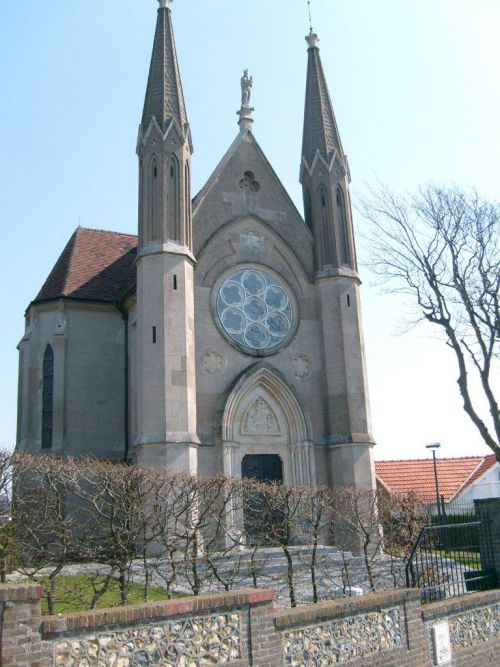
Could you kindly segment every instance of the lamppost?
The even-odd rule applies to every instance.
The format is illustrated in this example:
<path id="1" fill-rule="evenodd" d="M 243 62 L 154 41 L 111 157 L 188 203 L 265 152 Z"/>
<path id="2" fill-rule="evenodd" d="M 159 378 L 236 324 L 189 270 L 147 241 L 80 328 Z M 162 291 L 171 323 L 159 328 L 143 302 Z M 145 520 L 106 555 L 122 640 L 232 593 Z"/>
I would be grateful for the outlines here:
<path id="1" fill-rule="evenodd" d="M 426 445 L 426 448 L 432 450 L 433 460 L 434 473 L 435 483 L 436 496 L 438 516 L 440 519 L 442 514 L 441 508 L 439 489 L 438 477 L 436 457 L 436 450 L 441 447 L 441 442 L 435 442 Z"/>

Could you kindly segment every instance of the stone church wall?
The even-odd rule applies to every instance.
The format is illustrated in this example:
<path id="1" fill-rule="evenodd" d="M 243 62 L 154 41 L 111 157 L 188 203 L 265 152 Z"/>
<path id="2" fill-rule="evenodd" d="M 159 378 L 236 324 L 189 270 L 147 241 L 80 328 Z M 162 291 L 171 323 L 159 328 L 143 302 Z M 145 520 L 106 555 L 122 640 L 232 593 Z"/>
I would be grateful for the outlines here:
<path id="1" fill-rule="evenodd" d="M 66 437 L 71 446 L 71 454 L 77 456 L 87 454 L 92 454 L 101 458 L 122 459 L 124 454 L 124 388 L 125 384 L 124 371 L 125 366 L 124 323 L 120 313 L 114 308 L 68 308 L 68 330 L 65 402 L 67 428 Z"/>
<path id="2" fill-rule="evenodd" d="M 124 372 L 125 364 L 124 322 L 116 307 L 60 300 L 33 306 L 28 330 L 20 345 L 19 425 L 18 451 L 41 452 L 41 410 L 43 356 L 48 344 L 52 346 L 54 354 L 53 405 L 53 429 L 52 448 L 43 451 L 74 456 L 93 455 L 101 458 L 122 459 L 124 454 L 125 382 Z"/>
<path id="3" fill-rule="evenodd" d="M 18 431 L 17 440 L 19 451 L 31 452 L 40 452 L 42 431 L 41 416 L 41 394 L 43 357 L 48 344 L 52 346 L 54 353 L 55 374 L 54 381 L 54 451 L 62 451 L 64 415 L 65 338 L 65 313 L 60 304 L 52 302 L 35 306 L 30 309 L 25 333 L 19 345 L 20 356 L 19 361 L 18 418 Z"/>

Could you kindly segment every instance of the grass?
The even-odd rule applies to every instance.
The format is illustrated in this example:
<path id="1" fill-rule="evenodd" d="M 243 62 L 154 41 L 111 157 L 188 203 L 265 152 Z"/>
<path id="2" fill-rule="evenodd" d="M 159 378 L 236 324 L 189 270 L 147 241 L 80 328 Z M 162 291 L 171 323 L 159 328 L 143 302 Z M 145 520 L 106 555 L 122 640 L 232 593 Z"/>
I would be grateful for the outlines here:
<path id="1" fill-rule="evenodd" d="M 429 551 L 430 555 L 452 560 L 472 570 L 481 570 L 480 554 L 476 551 L 455 550 L 451 549 L 449 550 L 435 550 Z"/>
<path id="2" fill-rule="evenodd" d="M 84 574 L 75 574 L 71 575 L 58 576 L 55 598 L 55 605 L 54 614 L 67 613 L 90 610 L 93 594 L 92 582 L 97 589 L 102 585 L 105 577 L 96 577 L 93 582 Z M 113 579 L 108 589 L 99 599 L 95 608 L 99 609 L 112 607 L 121 605 L 121 600 L 118 581 Z M 127 605 L 137 604 L 145 602 L 143 584 L 129 582 Z M 163 600 L 167 598 L 166 590 L 151 586 L 148 591 L 148 601 Z M 48 579 L 41 577 L 36 580 L 44 589 L 44 595 L 42 601 L 42 614 L 48 614 L 47 594 L 48 586 Z"/>

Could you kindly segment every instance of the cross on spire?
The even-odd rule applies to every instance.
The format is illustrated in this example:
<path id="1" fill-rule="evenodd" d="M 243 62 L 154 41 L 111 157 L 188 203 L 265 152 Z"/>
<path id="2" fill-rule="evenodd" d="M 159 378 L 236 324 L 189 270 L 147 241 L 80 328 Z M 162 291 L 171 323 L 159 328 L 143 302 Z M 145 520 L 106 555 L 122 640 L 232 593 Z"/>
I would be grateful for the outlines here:
<path id="1" fill-rule="evenodd" d="M 310 31 L 311 35 L 313 33 L 313 29 L 311 13 L 311 4 L 310 0 L 307 0 L 308 9 L 309 23 Z"/>

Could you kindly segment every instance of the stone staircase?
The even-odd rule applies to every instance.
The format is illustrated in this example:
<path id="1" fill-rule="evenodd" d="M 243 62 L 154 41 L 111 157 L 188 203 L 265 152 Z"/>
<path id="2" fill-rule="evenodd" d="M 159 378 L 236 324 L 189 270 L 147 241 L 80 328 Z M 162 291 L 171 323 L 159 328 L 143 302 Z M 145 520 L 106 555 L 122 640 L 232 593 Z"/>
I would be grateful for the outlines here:
<path id="1" fill-rule="evenodd" d="M 250 587 L 254 585 L 253 571 L 259 588 L 271 588 L 277 591 L 277 601 L 279 606 L 286 606 L 290 604 L 287 574 L 288 570 L 288 561 L 282 549 L 268 547 L 255 550 L 243 549 L 235 554 L 228 555 L 222 552 L 211 557 L 212 566 L 201 558 L 197 563 L 197 570 L 202 583 L 202 592 L 211 592 L 223 590 L 225 581 L 231 589 Z M 319 599 L 328 599 L 352 595 L 360 595 L 371 590 L 364 559 L 330 546 L 318 546 L 316 557 L 316 577 Z M 304 604 L 313 601 L 313 590 L 311 578 L 311 568 L 312 548 L 308 546 L 296 546 L 289 549 L 292 560 L 294 585 L 298 604 Z M 380 557 L 375 567 L 378 588 L 393 588 L 394 579 L 391 573 L 395 566 L 388 559 Z M 192 590 L 189 584 L 189 575 L 186 571 L 185 564 L 181 560 L 177 564 L 179 568 L 173 590 L 179 593 L 191 594 Z M 160 575 L 170 574 L 171 570 L 169 566 L 163 564 L 158 567 L 152 560 L 148 565 L 151 569 L 151 583 L 156 586 L 164 587 L 164 578 Z M 138 561 L 133 567 L 132 578 L 139 583 L 144 581 L 144 565 Z M 396 570 L 401 568 L 401 564 L 396 564 Z"/>

